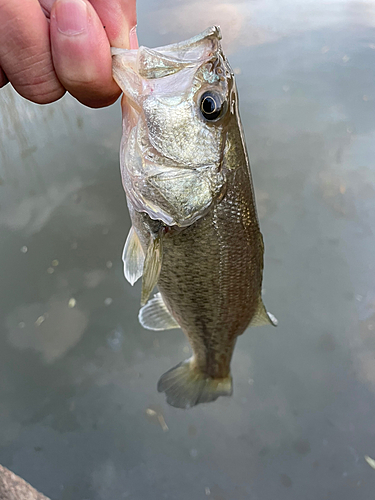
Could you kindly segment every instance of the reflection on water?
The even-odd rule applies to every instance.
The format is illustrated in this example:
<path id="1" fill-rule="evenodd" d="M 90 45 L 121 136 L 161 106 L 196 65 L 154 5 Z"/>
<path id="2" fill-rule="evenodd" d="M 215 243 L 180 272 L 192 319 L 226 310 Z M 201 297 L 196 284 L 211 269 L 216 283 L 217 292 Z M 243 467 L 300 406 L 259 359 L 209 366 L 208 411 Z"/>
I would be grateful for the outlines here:
<path id="1" fill-rule="evenodd" d="M 87 316 L 75 306 L 75 299 L 51 297 L 47 304 L 33 304 L 16 308 L 7 319 L 8 333 L 8 339 L 10 344 L 15 348 L 24 349 L 30 348 L 42 353 L 44 360 L 48 363 L 53 362 L 61 357 L 71 348 L 77 344 L 87 325 L 88 321 Z"/>
<path id="2" fill-rule="evenodd" d="M 153 7 L 149 8 L 148 19 L 158 31 L 161 36 L 173 37 L 177 39 L 190 37 L 192 33 L 202 31 L 208 26 L 217 24 L 221 26 L 224 38 L 223 43 L 224 49 L 228 54 L 241 48 L 273 42 L 286 37 L 293 36 L 315 30 L 334 29 L 345 24 L 375 27 L 375 4 L 371 1 L 319 0 L 305 0 L 301 2 L 294 0 L 269 0 L 265 2 L 261 0 L 239 1 L 212 0 L 196 1 L 176 1 L 165 0 L 160 2 L 150 2 Z M 323 51 L 328 51 L 330 47 L 324 46 Z"/>
<path id="3" fill-rule="evenodd" d="M 52 498 L 75 500 L 168 498 L 180 500 L 209 497 L 217 500 L 298 499 L 368 500 L 373 497 L 374 471 L 368 458 L 375 457 L 373 427 L 375 380 L 375 139 L 375 2 L 319 1 L 174 2 L 166 1 L 139 3 L 139 37 L 142 44 L 155 46 L 191 36 L 211 23 L 220 23 L 240 91 L 241 111 L 250 154 L 262 228 L 266 245 L 264 292 L 267 304 L 281 322 L 277 330 L 266 328 L 249 330 L 239 339 L 233 361 L 234 397 L 184 412 L 166 406 L 154 385 L 161 374 L 191 352 L 181 331 L 154 332 L 143 330 L 138 323 L 139 284 L 129 287 L 122 276 L 121 251 L 130 225 L 119 173 L 120 105 L 103 110 L 88 110 L 69 97 L 45 108 L 27 103 L 7 88 L 0 92 L 0 322 L 0 461 Z"/>

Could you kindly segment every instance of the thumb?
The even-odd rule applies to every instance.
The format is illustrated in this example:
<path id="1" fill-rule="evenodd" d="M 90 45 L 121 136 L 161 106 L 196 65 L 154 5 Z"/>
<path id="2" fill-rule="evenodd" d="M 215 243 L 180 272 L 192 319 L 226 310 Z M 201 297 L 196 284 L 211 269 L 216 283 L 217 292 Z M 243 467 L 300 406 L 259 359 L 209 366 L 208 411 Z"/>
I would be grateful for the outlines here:
<path id="1" fill-rule="evenodd" d="M 55 70 L 60 81 L 67 90 L 82 103 L 91 107 L 101 107 L 106 106 L 114 102 L 120 94 L 120 90 L 112 77 L 112 65 L 109 41 L 102 23 L 91 3 L 86 0 L 56 0 L 52 7 L 50 29 L 52 53 Z"/>

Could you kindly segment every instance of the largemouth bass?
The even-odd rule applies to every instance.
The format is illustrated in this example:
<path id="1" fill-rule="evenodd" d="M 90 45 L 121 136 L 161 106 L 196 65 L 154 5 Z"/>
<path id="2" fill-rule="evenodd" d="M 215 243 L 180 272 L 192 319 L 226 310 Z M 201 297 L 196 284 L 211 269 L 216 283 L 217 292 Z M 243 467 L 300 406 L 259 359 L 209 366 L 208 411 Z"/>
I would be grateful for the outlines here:
<path id="1" fill-rule="evenodd" d="M 137 50 L 112 49 L 114 78 L 123 91 L 123 133 L 120 156 L 122 178 L 132 222 L 123 255 L 125 276 L 132 285 L 142 275 L 142 295 L 139 319 L 143 327 L 154 330 L 181 328 L 188 338 L 194 355 L 162 375 L 158 383 L 158 391 L 166 394 L 167 402 L 175 407 L 186 408 L 232 394 L 231 360 L 237 337 L 249 326 L 268 324 L 276 325 L 277 321 L 264 307 L 261 296 L 264 246 L 257 215 L 248 157 L 239 116 L 237 91 L 233 72 L 222 50 L 220 29 L 215 26 L 187 41 L 154 49 L 141 47 Z M 149 296 L 157 284 L 159 292 L 149 300 Z"/>

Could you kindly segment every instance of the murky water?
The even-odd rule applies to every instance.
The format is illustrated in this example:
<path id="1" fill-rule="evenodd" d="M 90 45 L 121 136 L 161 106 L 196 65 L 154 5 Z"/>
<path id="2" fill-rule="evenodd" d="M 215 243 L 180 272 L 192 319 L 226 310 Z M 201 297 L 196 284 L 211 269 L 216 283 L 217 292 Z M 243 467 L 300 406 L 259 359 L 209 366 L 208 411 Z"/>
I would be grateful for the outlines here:
<path id="1" fill-rule="evenodd" d="M 279 319 L 280 327 L 252 329 L 239 338 L 233 359 L 234 397 L 185 411 L 170 408 L 155 388 L 160 375 L 188 355 L 189 349 L 181 331 L 154 332 L 143 330 L 136 320 L 141 287 L 130 288 L 122 276 L 121 250 L 130 225 L 118 168 L 120 113 L 118 104 L 104 110 L 88 110 L 69 97 L 44 108 L 23 101 L 8 88 L 0 92 L 0 462 L 55 500 L 159 499 L 276 500 L 368 500 L 374 496 L 375 472 L 364 456 L 375 456 L 375 2 L 291 0 L 231 2 L 201 1 L 139 1 L 139 37 L 142 44 L 154 46 L 187 38 L 214 22 L 223 25 L 224 44 L 237 75 L 243 119 L 266 247 L 264 291 L 267 306 Z"/>

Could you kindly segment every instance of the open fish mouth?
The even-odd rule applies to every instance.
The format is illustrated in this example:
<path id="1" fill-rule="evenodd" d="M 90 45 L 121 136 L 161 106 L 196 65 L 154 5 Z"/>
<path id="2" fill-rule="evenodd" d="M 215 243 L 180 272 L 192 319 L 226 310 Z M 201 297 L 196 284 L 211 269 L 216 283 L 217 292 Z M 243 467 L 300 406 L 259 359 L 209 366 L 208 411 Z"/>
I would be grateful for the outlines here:
<path id="1" fill-rule="evenodd" d="M 202 33 L 184 42 L 169 45 L 155 49 L 144 47 L 134 50 L 112 48 L 114 78 L 124 92 L 122 103 L 123 115 L 123 139 L 120 153 L 122 178 L 126 194 L 134 209 L 148 214 L 152 220 L 161 220 L 165 225 L 185 227 L 197 221 L 210 207 L 213 199 L 222 191 L 225 181 L 220 173 L 225 144 L 225 119 L 227 114 L 233 82 L 233 73 L 221 49 L 221 35 L 219 27 L 213 26 Z"/>
<path id="2" fill-rule="evenodd" d="M 148 79 L 159 78 L 170 75 L 186 67 L 199 64 L 208 59 L 220 48 L 221 32 L 219 26 L 212 26 L 201 33 L 185 41 L 160 47 L 156 49 L 152 49 L 142 46 L 135 50 L 129 50 L 112 47 L 111 52 L 112 56 L 124 56 L 120 59 L 114 57 L 113 64 L 113 70 L 115 79 L 122 79 L 120 74 L 124 64 L 143 77 Z"/>

